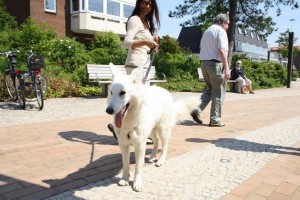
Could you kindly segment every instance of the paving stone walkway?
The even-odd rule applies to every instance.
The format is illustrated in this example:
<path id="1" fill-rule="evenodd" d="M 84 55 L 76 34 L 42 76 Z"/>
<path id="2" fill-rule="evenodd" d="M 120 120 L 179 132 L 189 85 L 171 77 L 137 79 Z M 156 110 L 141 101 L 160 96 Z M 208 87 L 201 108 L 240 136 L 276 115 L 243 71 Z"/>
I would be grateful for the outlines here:
<path id="1" fill-rule="evenodd" d="M 258 90 L 255 95 L 228 93 L 224 105 L 223 118 L 226 126 L 222 128 L 212 128 L 207 126 L 209 119 L 209 109 L 205 110 L 202 115 L 204 125 L 197 125 L 190 119 L 175 127 L 171 138 L 168 157 L 164 166 L 157 168 L 152 164 L 146 163 L 144 169 L 144 190 L 138 193 L 133 191 L 130 186 L 122 187 L 117 185 L 121 172 L 121 158 L 117 143 L 106 128 L 107 123 L 111 122 L 111 117 L 105 114 L 106 98 L 88 98 L 46 99 L 44 110 L 40 111 L 34 108 L 27 110 L 19 110 L 15 103 L 0 102 L 0 200 L 5 199 L 105 199 L 203 199 L 207 200 L 214 199 L 232 200 L 239 199 L 280 199 L 300 200 L 300 82 L 293 82 L 291 88 L 279 88 L 264 90 Z M 173 93 L 174 98 L 179 99 L 185 96 L 199 96 L 199 93 Z M 132 171 L 134 168 L 134 157 L 132 153 Z M 152 146 L 148 145 L 147 159 Z"/>

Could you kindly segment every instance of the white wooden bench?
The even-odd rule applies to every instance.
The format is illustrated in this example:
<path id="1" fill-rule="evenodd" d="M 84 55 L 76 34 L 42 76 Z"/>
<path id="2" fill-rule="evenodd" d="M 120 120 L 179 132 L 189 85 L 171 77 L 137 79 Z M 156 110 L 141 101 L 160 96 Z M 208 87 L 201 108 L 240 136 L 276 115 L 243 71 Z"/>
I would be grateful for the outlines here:
<path id="1" fill-rule="evenodd" d="M 107 97 L 108 93 L 108 87 L 112 82 L 112 75 L 111 70 L 109 65 L 93 64 L 88 64 L 86 65 L 87 75 L 87 79 L 89 83 L 94 84 L 98 84 L 102 86 L 102 95 L 103 97 Z M 149 73 L 148 77 L 151 86 L 157 83 L 165 83 L 167 82 L 166 78 L 164 74 L 162 74 L 163 78 L 164 79 L 158 79 L 156 75 L 156 73 L 155 66 L 152 66 Z M 113 66 L 119 67 L 124 74 L 126 74 L 126 71 L 124 65 L 115 65 Z"/>
<path id="2" fill-rule="evenodd" d="M 231 84 L 229 85 L 230 89 L 231 92 L 235 92 L 239 93 L 240 91 L 239 85 L 236 80 L 227 80 L 227 84 Z M 202 72 L 201 68 L 198 68 L 198 81 L 201 82 L 205 82 Z"/>

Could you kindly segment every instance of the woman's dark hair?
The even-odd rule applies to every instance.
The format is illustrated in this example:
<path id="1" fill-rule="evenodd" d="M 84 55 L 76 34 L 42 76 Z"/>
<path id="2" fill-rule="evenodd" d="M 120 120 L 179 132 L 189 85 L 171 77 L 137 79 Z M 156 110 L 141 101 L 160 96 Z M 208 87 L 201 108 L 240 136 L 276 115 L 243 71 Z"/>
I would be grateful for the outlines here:
<path id="1" fill-rule="evenodd" d="M 156 28 L 154 24 L 154 15 L 155 17 L 155 23 L 156 23 L 158 27 L 157 27 L 158 29 L 160 25 L 159 14 L 159 10 L 157 5 L 156 0 L 152 0 L 151 3 L 151 9 L 150 13 L 145 16 L 146 23 L 148 23 L 150 32 L 152 35 L 155 31 L 155 27 Z M 133 16 L 138 16 L 140 17 L 142 13 L 142 10 L 140 8 L 140 4 L 145 2 L 143 1 L 145 0 L 137 0 L 136 3 L 135 7 L 131 15 L 128 19 Z M 142 19 L 141 19 L 142 21 L 144 20 Z M 127 25 L 126 28 L 127 30 Z"/>

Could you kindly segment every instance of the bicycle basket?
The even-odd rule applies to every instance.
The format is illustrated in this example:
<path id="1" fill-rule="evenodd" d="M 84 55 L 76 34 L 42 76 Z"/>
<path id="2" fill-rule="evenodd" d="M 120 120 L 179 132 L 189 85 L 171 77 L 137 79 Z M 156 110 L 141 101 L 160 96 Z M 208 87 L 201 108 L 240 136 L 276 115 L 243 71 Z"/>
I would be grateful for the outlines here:
<path id="1" fill-rule="evenodd" d="M 28 68 L 31 70 L 38 70 L 44 67 L 44 56 L 40 55 L 35 55 L 31 56 L 28 60 Z"/>

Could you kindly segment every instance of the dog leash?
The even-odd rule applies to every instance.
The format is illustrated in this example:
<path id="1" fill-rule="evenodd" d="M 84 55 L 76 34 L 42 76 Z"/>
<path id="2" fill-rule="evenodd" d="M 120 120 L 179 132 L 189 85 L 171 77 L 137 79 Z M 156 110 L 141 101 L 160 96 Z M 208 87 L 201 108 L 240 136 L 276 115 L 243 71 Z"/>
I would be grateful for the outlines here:
<path id="1" fill-rule="evenodd" d="M 150 70 L 154 61 L 154 59 L 158 51 L 157 49 L 152 49 L 150 50 L 146 53 L 151 54 L 151 52 L 153 52 L 149 67 L 148 67 L 145 75 L 142 82 L 144 83 L 142 84 L 145 84 L 147 80 L 147 78 L 150 72 Z"/>

